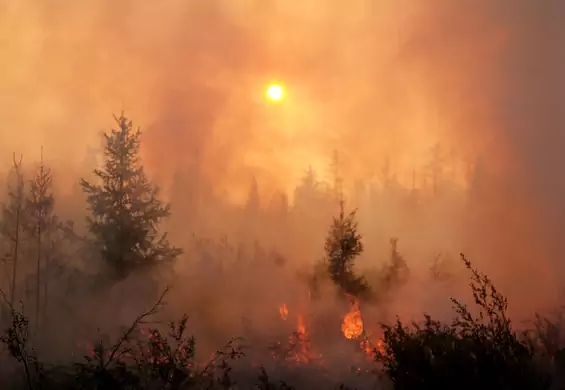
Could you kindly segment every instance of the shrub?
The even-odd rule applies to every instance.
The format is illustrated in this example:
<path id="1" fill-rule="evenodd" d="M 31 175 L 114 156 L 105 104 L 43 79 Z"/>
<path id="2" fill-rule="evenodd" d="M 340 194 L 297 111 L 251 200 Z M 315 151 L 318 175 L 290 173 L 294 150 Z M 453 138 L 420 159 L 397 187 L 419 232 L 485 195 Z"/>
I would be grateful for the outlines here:
<path id="1" fill-rule="evenodd" d="M 548 376 L 540 370 L 535 358 L 535 350 L 533 344 L 529 342 L 512 330 L 511 322 L 506 315 L 507 299 L 499 293 L 489 278 L 477 271 L 465 257 L 461 255 L 462 260 L 471 274 L 471 286 L 473 297 L 478 309 L 478 315 L 474 316 L 467 306 L 452 298 L 457 318 L 450 324 L 443 324 L 426 315 L 423 325 L 413 323 L 411 327 L 405 326 L 398 318 L 395 325 L 383 325 L 385 346 L 384 351 L 376 351 L 378 361 L 382 364 L 395 389 L 432 389 L 443 388 L 472 389 L 485 388 L 508 389 L 547 389 L 549 385 Z"/>

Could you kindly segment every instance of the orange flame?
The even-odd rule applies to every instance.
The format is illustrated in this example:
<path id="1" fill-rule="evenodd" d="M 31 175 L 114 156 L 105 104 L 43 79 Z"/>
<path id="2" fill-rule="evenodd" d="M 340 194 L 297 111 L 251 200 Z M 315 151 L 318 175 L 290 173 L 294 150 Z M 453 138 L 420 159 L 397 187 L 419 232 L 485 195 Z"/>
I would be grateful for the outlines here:
<path id="1" fill-rule="evenodd" d="M 287 320 L 288 316 L 288 309 L 286 303 L 279 308 L 279 312 L 282 319 L 283 320 Z"/>
<path id="2" fill-rule="evenodd" d="M 298 314 L 297 321 L 297 329 L 298 333 L 303 334 L 301 335 L 306 335 L 306 326 L 305 326 L 303 318 L 301 314 Z"/>
<path id="3" fill-rule="evenodd" d="M 386 349 L 384 344 L 384 340 L 381 338 L 379 338 L 376 345 L 376 349 L 380 354 L 385 355 L 386 355 Z"/>
<path id="4" fill-rule="evenodd" d="M 353 303 L 351 308 L 348 314 L 344 318 L 341 328 L 342 332 L 347 339 L 356 339 L 360 337 L 363 333 L 363 321 L 361 313 L 357 299 L 353 298 Z"/>
<path id="5" fill-rule="evenodd" d="M 309 363 L 312 359 L 309 342 L 307 338 L 307 329 L 302 315 L 298 313 L 297 320 L 297 331 L 299 335 L 299 344 L 300 348 L 299 352 L 297 356 L 297 363 Z"/>
<path id="6" fill-rule="evenodd" d="M 374 348 L 372 343 L 367 339 L 360 341 L 360 346 L 363 350 L 366 356 L 369 358 L 373 357 L 374 353 Z"/>

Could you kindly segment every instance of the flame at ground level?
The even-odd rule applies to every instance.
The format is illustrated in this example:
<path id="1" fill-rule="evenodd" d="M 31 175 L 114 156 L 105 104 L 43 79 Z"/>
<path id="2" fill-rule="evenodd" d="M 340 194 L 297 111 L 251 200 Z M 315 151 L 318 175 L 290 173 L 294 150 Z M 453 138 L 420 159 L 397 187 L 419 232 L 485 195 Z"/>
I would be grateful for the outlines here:
<path id="1" fill-rule="evenodd" d="M 298 333 L 303 334 L 301 335 L 306 335 L 306 327 L 303 318 L 301 314 L 299 314 L 297 320 L 297 329 Z"/>
<path id="2" fill-rule="evenodd" d="M 282 320 L 287 320 L 288 316 L 288 309 L 286 303 L 279 308 L 279 312 Z"/>
<path id="3" fill-rule="evenodd" d="M 379 338 L 375 341 L 371 335 L 365 332 L 360 306 L 358 300 L 353 297 L 349 297 L 351 300 L 351 307 L 349 312 L 344 316 L 341 331 L 346 339 L 357 341 L 359 347 L 366 359 L 373 361 L 377 355 L 385 355 L 386 351 L 383 338 Z M 291 361 L 297 364 L 306 364 L 316 362 L 323 365 L 323 358 L 321 354 L 313 353 L 308 334 L 309 333 L 303 313 L 299 312 L 296 315 L 296 330 L 293 336 L 289 337 L 287 348 L 290 348 L 285 354 L 285 360 Z M 289 315 L 288 305 L 284 302 L 279 308 L 280 316 L 282 320 L 287 320 Z M 285 344 L 277 343 L 278 349 Z M 277 358 L 275 353 L 272 358 Z"/>
<path id="4" fill-rule="evenodd" d="M 342 332 L 347 339 L 356 339 L 360 337 L 363 333 L 364 328 L 363 325 L 363 321 L 360 309 L 358 299 L 353 298 L 352 306 L 348 314 L 344 318 L 341 328 Z"/>

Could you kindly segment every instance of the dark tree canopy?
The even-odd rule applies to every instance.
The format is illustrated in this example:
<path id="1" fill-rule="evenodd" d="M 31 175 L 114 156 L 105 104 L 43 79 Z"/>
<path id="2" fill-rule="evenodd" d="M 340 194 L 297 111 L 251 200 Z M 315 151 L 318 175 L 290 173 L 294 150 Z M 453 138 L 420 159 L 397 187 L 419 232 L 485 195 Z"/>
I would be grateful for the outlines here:
<path id="1" fill-rule="evenodd" d="M 170 208 L 168 204 L 163 204 L 158 198 L 158 188 L 150 183 L 146 176 L 139 156 L 141 130 L 133 130 L 132 122 L 122 113 L 120 117 L 113 116 L 119 128 L 104 134 L 105 142 L 105 163 L 103 168 L 93 170 L 98 179 L 98 183 L 92 183 L 82 179 L 81 184 L 86 195 L 91 216 L 87 218 L 88 227 L 102 256 L 118 278 L 125 277 L 135 270 L 174 259 L 181 253 L 180 249 L 172 247 L 167 240 L 167 234 L 159 232 L 159 223 L 170 215 Z"/>

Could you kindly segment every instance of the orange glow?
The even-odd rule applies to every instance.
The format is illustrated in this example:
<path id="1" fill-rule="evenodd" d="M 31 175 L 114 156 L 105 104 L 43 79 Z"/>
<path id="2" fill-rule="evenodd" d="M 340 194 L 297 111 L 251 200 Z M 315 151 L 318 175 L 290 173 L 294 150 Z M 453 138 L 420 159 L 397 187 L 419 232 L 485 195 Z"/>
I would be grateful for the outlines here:
<path id="1" fill-rule="evenodd" d="M 386 349 L 384 344 L 384 340 L 381 338 L 379 338 L 376 344 L 376 348 L 377 352 L 383 355 L 387 354 L 386 353 Z"/>
<path id="2" fill-rule="evenodd" d="M 303 334 L 301 335 L 306 335 L 306 327 L 303 318 L 301 314 L 299 314 L 297 320 L 297 329 L 298 333 Z"/>
<path id="3" fill-rule="evenodd" d="M 299 314 L 297 320 L 297 331 L 299 335 L 299 348 L 298 353 L 296 358 L 298 363 L 306 363 L 311 360 L 310 353 L 310 348 L 309 343 L 307 337 L 307 332 L 305 323 L 301 314 Z"/>
<path id="4" fill-rule="evenodd" d="M 288 309 L 286 303 L 279 308 L 280 315 L 283 320 L 287 320 L 288 316 Z"/>
<path id="5" fill-rule="evenodd" d="M 342 332 L 347 339 L 356 339 L 360 337 L 363 333 L 363 322 L 359 305 L 358 301 L 354 298 L 352 306 L 348 314 L 344 318 L 341 328 Z"/>

